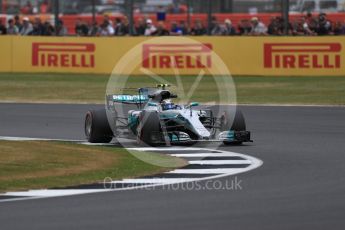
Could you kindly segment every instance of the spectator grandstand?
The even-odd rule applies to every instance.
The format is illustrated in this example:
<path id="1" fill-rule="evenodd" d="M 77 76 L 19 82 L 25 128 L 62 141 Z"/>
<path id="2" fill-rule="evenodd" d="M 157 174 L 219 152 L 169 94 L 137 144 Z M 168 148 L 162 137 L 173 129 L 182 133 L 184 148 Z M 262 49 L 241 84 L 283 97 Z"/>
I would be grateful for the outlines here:
<path id="1" fill-rule="evenodd" d="M 39 16 L 25 17 L 15 17 L 8 19 L 6 23 L 4 18 L 0 18 L 2 28 L 1 35 L 7 34 L 51 36 L 49 35 L 68 36 L 124 36 L 129 35 L 129 23 L 126 16 L 116 17 L 106 15 L 104 16 L 98 16 L 94 22 L 91 17 L 81 16 L 77 17 L 63 16 L 58 20 L 57 29 L 52 24 L 50 19 L 43 22 Z M 261 35 L 259 36 L 273 35 L 277 36 L 284 35 L 283 29 L 284 19 L 278 14 L 261 14 L 254 16 L 247 14 L 224 14 L 217 16 L 212 16 L 211 35 L 217 36 L 246 35 Z M 198 36 L 207 34 L 207 23 L 204 15 L 192 18 L 192 22 L 189 27 L 184 17 L 174 16 L 165 21 L 158 21 L 149 17 L 135 17 L 135 22 L 133 30 L 136 36 L 180 35 L 191 35 Z M 329 15 L 322 13 L 313 15 L 309 13 L 307 14 L 291 16 L 289 24 L 289 35 L 297 36 L 334 35 L 345 35 L 345 25 L 344 23 L 345 15 L 339 14 L 333 14 Z"/>
<path id="2" fill-rule="evenodd" d="M 198 36 L 206 35 L 221 36 L 232 36 L 237 35 L 246 36 L 266 36 L 271 35 L 276 36 L 287 35 L 294 36 L 345 35 L 345 13 L 341 12 L 341 1 L 323 0 L 319 1 L 309 0 L 309 6 L 305 1 L 291 0 L 289 22 L 281 12 L 282 7 L 279 3 L 285 1 L 275 0 L 266 0 L 262 1 L 248 0 L 243 1 L 231 0 L 225 0 L 203 1 L 203 3 L 212 2 L 203 6 L 197 3 L 201 1 L 179 0 L 151 1 L 147 0 L 135 0 L 129 9 L 127 3 L 132 1 L 99 0 L 87 1 L 72 0 L 68 1 L 60 0 L 55 1 L 51 0 L 27 1 L 8 0 L 2 2 L 1 9 L 4 14 L 0 15 L 1 34 L 35 35 L 46 36 L 54 35 L 61 36 L 124 36 L 128 35 L 143 36 L 189 35 Z M 11 4 L 20 10 L 16 16 L 9 13 Z M 315 11 L 326 8 L 333 9 L 328 14 Z M 53 5 L 59 1 L 61 10 L 54 11 L 59 5 Z M 314 10 L 315 12 L 303 12 L 306 10 Z M 91 2 L 97 5 L 92 6 Z M 16 1 L 20 5 L 15 5 Z"/>

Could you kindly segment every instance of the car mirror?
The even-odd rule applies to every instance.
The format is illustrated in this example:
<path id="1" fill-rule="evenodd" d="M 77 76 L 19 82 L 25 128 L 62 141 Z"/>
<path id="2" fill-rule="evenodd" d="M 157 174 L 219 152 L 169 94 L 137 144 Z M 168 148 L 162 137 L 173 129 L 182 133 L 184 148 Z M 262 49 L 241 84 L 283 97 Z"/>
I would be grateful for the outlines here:
<path id="1" fill-rule="evenodd" d="M 197 102 L 191 102 L 190 105 L 190 107 L 199 106 L 199 103 Z"/>

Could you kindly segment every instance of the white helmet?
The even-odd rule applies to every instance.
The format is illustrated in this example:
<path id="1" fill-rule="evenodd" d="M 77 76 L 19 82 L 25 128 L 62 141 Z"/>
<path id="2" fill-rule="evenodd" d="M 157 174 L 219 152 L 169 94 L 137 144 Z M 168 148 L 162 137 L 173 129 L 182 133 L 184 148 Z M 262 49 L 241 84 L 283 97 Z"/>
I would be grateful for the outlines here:
<path id="1" fill-rule="evenodd" d="M 165 100 L 162 102 L 162 106 L 163 110 L 170 110 L 175 108 L 174 103 L 170 100 Z"/>

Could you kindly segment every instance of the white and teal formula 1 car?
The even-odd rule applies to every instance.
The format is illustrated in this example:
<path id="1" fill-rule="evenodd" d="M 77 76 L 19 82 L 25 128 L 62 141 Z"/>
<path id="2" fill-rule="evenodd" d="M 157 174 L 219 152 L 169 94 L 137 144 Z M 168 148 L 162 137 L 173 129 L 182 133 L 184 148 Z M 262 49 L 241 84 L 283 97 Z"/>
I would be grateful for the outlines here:
<path id="1" fill-rule="evenodd" d="M 218 117 L 213 115 L 213 111 L 209 109 L 196 109 L 200 105 L 195 102 L 185 105 L 174 104 L 172 100 L 178 96 L 166 89 L 168 85 L 163 84 L 153 88 L 146 87 L 137 89 L 138 93 L 134 95 L 120 94 L 122 95 L 108 95 L 106 108 L 102 110 L 92 110 L 87 112 L 85 120 L 85 133 L 88 141 L 94 143 L 108 143 L 115 137 L 121 137 L 134 138 L 140 143 L 145 143 L 152 146 L 156 145 L 189 144 L 199 142 L 206 142 L 217 141 L 226 144 L 240 144 L 244 142 L 251 142 L 250 132 L 246 130 L 245 120 L 241 112 L 237 109 L 231 114 L 228 112 L 224 112 Z M 135 109 L 130 109 L 126 111 L 127 116 L 120 116 L 118 112 L 117 106 L 122 106 L 121 109 L 131 106 L 135 106 Z"/>

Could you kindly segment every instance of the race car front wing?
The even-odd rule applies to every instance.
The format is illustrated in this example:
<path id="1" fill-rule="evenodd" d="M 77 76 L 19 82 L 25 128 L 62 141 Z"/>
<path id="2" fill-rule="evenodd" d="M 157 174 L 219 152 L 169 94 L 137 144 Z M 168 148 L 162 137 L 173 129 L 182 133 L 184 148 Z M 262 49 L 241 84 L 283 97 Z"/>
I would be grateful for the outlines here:
<path id="1" fill-rule="evenodd" d="M 251 135 L 250 131 L 235 131 L 231 130 L 229 131 L 224 131 L 219 134 L 219 139 L 220 141 L 233 142 L 253 142 L 251 139 Z"/>
<path id="2" fill-rule="evenodd" d="M 192 142 L 220 142 L 218 141 L 225 142 L 253 142 L 251 139 L 251 135 L 250 131 L 236 131 L 230 130 L 232 131 L 225 131 L 221 132 L 218 136 L 218 138 L 208 139 L 197 139 L 197 140 L 190 138 L 190 137 L 187 133 L 183 132 L 167 132 L 167 136 L 168 140 L 164 138 L 164 135 L 160 132 L 154 133 L 156 132 L 152 132 L 151 140 L 155 143 L 159 144 L 163 144 L 167 141 L 168 141 L 172 144 L 178 144 Z"/>

